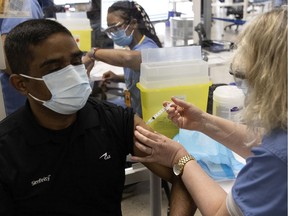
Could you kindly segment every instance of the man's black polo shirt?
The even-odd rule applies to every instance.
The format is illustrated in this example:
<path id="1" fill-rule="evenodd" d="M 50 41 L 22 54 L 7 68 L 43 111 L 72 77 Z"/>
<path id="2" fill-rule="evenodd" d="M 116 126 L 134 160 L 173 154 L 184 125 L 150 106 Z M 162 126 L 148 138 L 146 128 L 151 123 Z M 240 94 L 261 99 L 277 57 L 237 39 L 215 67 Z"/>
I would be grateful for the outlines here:
<path id="1" fill-rule="evenodd" d="M 121 215 L 121 198 L 125 177 L 125 169 L 126 155 L 132 152 L 133 144 L 134 115 L 131 109 L 124 109 L 108 103 L 96 102 L 90 98 L 84 108 L 78 112 L 76 122 L 68 128 L 58 131 L 52 131 L 42 127 L 36 122 L 32 114 L 28 103 L 20 110 L 4 119 L 0 125 L 0 215 L 89 215 L 112 216 Z"/>

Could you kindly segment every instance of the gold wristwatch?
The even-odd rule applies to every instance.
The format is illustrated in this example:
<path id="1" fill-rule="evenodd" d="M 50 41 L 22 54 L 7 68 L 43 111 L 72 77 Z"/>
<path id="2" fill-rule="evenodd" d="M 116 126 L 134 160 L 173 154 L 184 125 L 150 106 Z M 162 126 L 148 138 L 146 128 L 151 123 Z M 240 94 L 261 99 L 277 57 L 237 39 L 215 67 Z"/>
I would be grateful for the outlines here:
<path id="1" fill-rule="evenodd" d="M 182 174 L 185 164 L 191 160 L 195 160 L 195 159 L 192 155 L 188 154 L 190 155 L 186 155 L 179 159 L 178 163 L 176 164 L 174 164 L 173 169 L 174 174 L 177 176 L 183 175 Z"/>

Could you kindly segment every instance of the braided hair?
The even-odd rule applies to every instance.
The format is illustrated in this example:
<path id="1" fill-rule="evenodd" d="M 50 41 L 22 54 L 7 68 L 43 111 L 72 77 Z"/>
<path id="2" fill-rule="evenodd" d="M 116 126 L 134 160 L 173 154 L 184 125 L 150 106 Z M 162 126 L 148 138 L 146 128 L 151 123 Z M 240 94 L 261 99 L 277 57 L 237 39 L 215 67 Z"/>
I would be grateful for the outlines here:
<path id="1" fill-rule="evenodd" d="M 131 1 L 118 1 L 114 3 L 108 8 L 108 13 L 111 13 L 119 10 L 123 12 L 123 16 L 121 18 L 129 22 L 133 19 L 136 19 L 138 24 L 140 33 L 150 38 L 156 43 L 158 47 L 162 47 L 162 45 L 156 33 L 155 29 L 146 12 L 141 5 L 140 6 L 137 2 Z"/>

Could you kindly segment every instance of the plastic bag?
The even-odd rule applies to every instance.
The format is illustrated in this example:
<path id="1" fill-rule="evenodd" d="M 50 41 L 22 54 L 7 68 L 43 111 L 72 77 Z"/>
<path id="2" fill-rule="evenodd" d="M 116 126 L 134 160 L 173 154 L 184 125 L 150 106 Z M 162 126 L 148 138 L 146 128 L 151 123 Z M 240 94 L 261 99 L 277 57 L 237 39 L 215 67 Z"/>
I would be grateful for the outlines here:
<path id="1" fill-rule="evenodd" d="M 204 134 L 196 131 L 192 131 L 183 129 L 180 129 L 179 132 L 173 139 L 178 142 L 182 144 L 189 153 L 194 156 L 198 163 L 207 174 L 211 177 L 216 180 L 235 179 L 237 175 L 240 170 L 244 165 L 244 164 L 237 160 L 231 150 Z"/>

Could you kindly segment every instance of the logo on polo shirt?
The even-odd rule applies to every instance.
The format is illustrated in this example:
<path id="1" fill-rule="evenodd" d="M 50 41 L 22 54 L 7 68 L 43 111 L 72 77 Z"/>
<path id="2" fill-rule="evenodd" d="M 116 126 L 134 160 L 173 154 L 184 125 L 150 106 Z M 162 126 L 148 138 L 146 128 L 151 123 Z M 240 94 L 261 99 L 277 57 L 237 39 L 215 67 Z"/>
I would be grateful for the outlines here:
<path id="1" fill-rule="evenodd" d="M 40 178 L 37 180 L 35 180 L 31 182 L 32 186 L 34 186 L 44 182 L 49 182 L 50 180 L 50 175 L 51 177 L 50 173 L 48 176 Z"/>
<path id="2" fill-rule="evenodd" d="M 99 157 L 99 159 L 104 158 L 102 159 L 107 160 L 111 158 L 110 154 L 109 156 L 108 153 L 107 152 L 105 153 Z"/>

